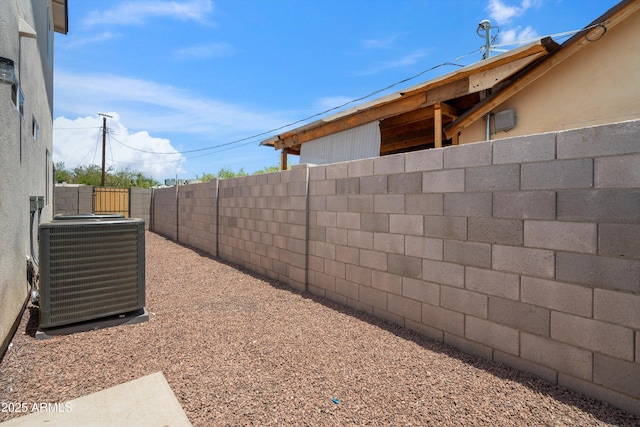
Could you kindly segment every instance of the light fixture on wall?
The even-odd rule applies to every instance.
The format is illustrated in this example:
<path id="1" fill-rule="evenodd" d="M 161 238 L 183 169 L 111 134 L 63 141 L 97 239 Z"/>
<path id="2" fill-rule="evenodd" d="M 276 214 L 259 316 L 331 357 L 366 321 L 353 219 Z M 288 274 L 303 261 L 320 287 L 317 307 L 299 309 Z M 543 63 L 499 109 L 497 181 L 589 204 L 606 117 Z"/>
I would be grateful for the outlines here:
<path id="1" fill-rule="evenodd" d="M 6 58 L 0 57 L 0 83 L 9 84 L 14 85 L 16 81 L 14 61 Z"/>

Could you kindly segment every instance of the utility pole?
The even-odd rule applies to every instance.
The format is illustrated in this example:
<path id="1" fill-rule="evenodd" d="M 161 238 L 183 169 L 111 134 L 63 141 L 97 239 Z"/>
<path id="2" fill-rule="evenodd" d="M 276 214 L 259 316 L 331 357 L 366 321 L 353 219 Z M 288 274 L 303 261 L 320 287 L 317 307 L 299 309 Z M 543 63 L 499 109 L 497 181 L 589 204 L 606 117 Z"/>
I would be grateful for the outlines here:
<path id="1" fill-rule="evenodd" d="M 103 128 L 102 151 L 102 158 L 101 181 L 101 186 L 104 187 L 105 185 L 105 156 L 106 140 L 107 128 L 106 123 L 107 117 L 112 119 L 112 116 L 106 114 L 100 113 L 98 113 L 98 115 L 103 116 Z"/>
<path id="2" fill-rule="evenodd" d="M 491 29 L 496 27 L 492 27 L 490 20 L 482 20 L 479 24 L 477 31 L 478 36 L 485 38 L 485 46 L 484 50 L 483 59 L 489 59 L 491 56 L 491 52 L 492 48 L 491 43 Z M 479 32 L 484 31 L 484 36 Z"/>

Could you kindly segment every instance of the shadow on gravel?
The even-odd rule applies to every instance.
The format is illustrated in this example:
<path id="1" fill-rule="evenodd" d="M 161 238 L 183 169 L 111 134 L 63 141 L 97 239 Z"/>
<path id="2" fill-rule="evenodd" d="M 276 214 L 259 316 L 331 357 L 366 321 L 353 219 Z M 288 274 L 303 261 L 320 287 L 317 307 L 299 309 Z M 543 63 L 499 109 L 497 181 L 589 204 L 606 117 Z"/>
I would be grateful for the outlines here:
<path id="1" fill-rule="evenodd" d="M 605 423 L 618 426 L 640 426 L 640 417 L 616 408 L 605 402 L 597 400 L 582 394 L 551 383 L 532 374 L 464 352 L 448 344 L 428 338 L 418 332 L 411 330 L 361 311 L 306 291 L 302 292 L 291 287 L 282 282 L 255 273 L 243 267 L 216 257 L 204 251 L 159 235 L 176 244 L 193 251 L 201 256 L 240 271 L 254 278 L 269 284 L 277 289 L 293 293 L 322 305 L 337 312 L 351 316 L 357 319 L 385 330 L 403 339 L 411 341 L 425 349 L 458 359 L 464 363 L 482 370 L 503 380 L 517 382 L 535 392 L 541 394 L 546 395 L 562 403 L 573 406 Z"/>
<path id="2" fill-rule="evenodd" d="M 549 382 L 532 374 L 464 352 L 448 344 L 431 339 L 415 331 L 403 327 L 358 310 L 332 301 L 309 292 L 300 292 L 281 283 L 277 283 L 273 286 L 302 296 L 333 310 L 350 316 L 385 330 L 403 339 L 411 341 L 425 349 L 445 355 L 459 360 L 466 364 L 482 370 L 501 379 L 516 382 L 539 394 L 546 395 L 562 403 L 576 407 L 603 422 L 618 426 L 640 426 L 640 417 L 614 407 L 609 404 Z M 265 280 L 257 274 L 253 276 Z M 611 412 L 617 412 L 617 416 L 612 415 Z"/>

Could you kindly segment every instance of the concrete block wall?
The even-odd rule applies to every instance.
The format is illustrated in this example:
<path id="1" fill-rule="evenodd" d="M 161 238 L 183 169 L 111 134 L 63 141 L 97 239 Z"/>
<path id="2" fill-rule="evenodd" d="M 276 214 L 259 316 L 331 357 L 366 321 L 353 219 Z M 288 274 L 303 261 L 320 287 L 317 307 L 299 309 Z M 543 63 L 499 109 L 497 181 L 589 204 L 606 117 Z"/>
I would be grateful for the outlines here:
<path id="1" fill-rule="evenodd" d="M 249 269 L 388 320 L 487 359 L 503 363 L 640 414 L 640 170 L 640 120 L 590 128 L 478 143 L 322 166 L 301 166 L 287 172 L 219 181 L 218 196 L 218 256 Z M 158 209 L 160 189 L 154 199 L 154 224 L 176 224 L 170 209 Z"/>
<path id="2" fill-rule="evenodd" d="M 151 210 L 152 215 L 151 220 L 150 230 L 168 237 L 174 240 L 178 240 L 178 198 L 177 187 L 169 187 L 165 188 L 154 189 L 152 193 Z"/>
<path id="3" fill-rule="evenodd" d="M 178 239 L 182 242 L 217 257 L 217 200 L 218 182 L 213 180 L 202 184 L 191 184 L 178 187 Z"/>
<path id="4" fill-rule="evenodd" d="M 307 183 L 308 167 L 303 165 L 284 172 L 256 175 L 219 181 L 218 198 L 218 256 L 223 259 L 242 266 L 252 271 L 283 282 L 296 289 L 304 290 L 306 282 L 307 206 Z"/>
<path id="5" fill-rule="evenodd" d="M 54 214 L 65 213 L 79 213 L 79 187 L 70 187 L 56 186 L 54 189 Z"/>
<path id="6" fill-rule="evenodd" d="M 152 189 L 136 188 L 130 188 L 129 211 L 129 217 L 136 218 L 140 218 L 145 220 L 145 229 L 150 229 L 151 213 Z"/>
<path id="7" fill-rule="evenodd" d="M 67 213 L 71 213 L 75 214 L 82 213 L 90 213 L 93 209 L 93 187 L 89 186 L 80 186 L 76 187 L 66 186 L 54 186 L 54 214 Z"/>
<path id="8" fill-rule="evenodd" d="M 93 186 L 56 186 L 54 189 L 54 214 L 65 213 L 71 213 L 75 214 L 82 213 L 89 213 L 93 212 Z M 152 189 L 132 188 L 130 190 L 129 216 L 135 218 L 140 218 L 145 220 L 145 228 L 149 230 L 152 217 L 151 213 L 152 199 Z"/>
<path id="9" fill-rule="evenodd" d="M 640 362 L 638 346 L 640 331 L 640 121 L 438 149 L 311 168 L 309 183 L 309 291 L 418 331 L 463 350 L 534 373 L 550 381 L 610 402 L 632 412 L 640 413 Z"/>

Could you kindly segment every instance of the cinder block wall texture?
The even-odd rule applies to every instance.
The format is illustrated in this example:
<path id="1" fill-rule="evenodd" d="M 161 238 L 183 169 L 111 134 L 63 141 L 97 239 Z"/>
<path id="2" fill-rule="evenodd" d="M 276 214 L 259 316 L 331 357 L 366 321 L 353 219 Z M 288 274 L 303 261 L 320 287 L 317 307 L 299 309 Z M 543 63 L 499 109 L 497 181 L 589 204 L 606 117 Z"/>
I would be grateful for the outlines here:
<path id="1" fill-rule="evenodd" d="M 218 257 L 240 265 L 253 271 L 281 281 L 299 290 L 305 290 L 307 266 L 307 184 L 308 168 L 304 165 L 285 172 L 258 175 L 219 181 L 219 217 Z"/>
<path id="2" fill-rule="evenodd" d="M 180 241 L 186 244 L 199 249 L 212 255 L 217 257 L 217 183 L 213 181 L 198 185 L 192 184 L 178 187 L 178 204 L 179 208 L 178 219 L 178 237 Z"/>
<path id="3" fill-rule="evenodd" d="M 63 213 L 78 214 L 89 213 L 93 212 L 93 186 L 56 186 L 54 189 L 54 215 Z M 153 190 L 140 188 L 130 188 L 129 217 L 145 219 L 145 228 L 149 230 L 152 217 L 151 213 L 152 199 L 152 194 Z"/>
<path id="4" fill-rule="evenodd" d="M 54 214 L 67 213 L 71 213 L 75 214 L 82 213 L 91 213 L 93 209 L 93 187 L 89 186 L 72 187 L 60 186 L 56 186 L 54 189 Z"/>
<path id="5" fill-rule="evenodd" d="M 168 187 L 170 188 L 153 189 L 151 204 L 152 202 L 151 211 L 152 215 L 150 229 L 158 233 L 168 237 L 174 240 L 178 239 L 178 191 L 176 187 Z"/>
<path id="6" fill-rule="evenodd" d="M 482 357 L 527 371 L 553 382 L 609 402 L 631 412 L 640 414 L 640 121 L 472 144 L 323 166 L 299 166 L 290 171 L 180 187 L 177 206 L 175 188 L 154 191 L 152 229 L 261 274 L 370 313 Z"/>
<path id="7" fill-rule="evenodd" d="M 129 217 L 136 218 L 140 218 L 145 220 L 145 228 L 150 229 L 151 211 L 152 189 L 137 188 L 130 188 Z"/>

